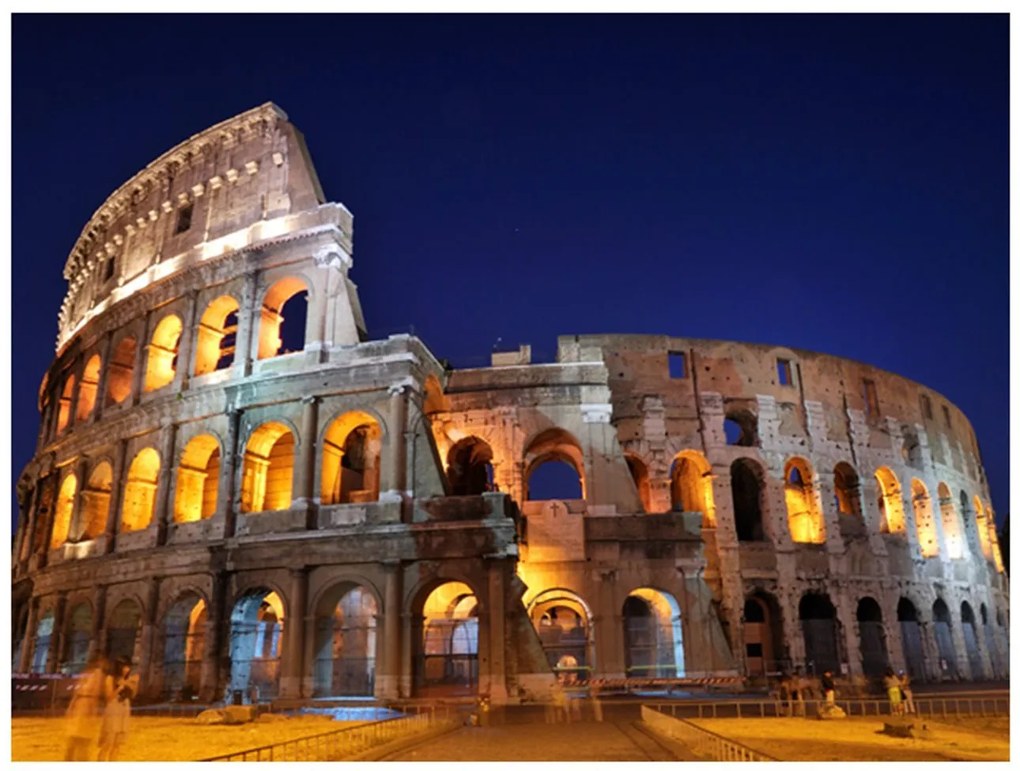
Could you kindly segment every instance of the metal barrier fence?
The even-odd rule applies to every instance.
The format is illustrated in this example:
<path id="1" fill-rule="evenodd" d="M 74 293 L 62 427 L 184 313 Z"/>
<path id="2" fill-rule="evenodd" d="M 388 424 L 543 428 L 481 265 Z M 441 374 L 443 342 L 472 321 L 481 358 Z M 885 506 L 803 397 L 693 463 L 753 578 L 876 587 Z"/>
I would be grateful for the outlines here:
<path id="1" fill-rule="evenodd" d="M 739 762 L 758 761 L 772 761 L 776 759 L 740 743 L 693 724 L 686 720 L 665 713 L 663 706 L 656 706 L 641 705 L 641 719 L 652 731 L 684 745 L 692 752 L 702 758 L 718 761 L 735 761 Z"/>
<path id="2" fill-rule="evenodd" d="M 453 713 L 447 708 L 436 708 L 414 714 L 336 730 L 203 759 L 203 762 L 216 761 L 324 761 L 350 759 L 394 741 L 420 734 L 445 724 L 453 724 Z"/>
<path id="3" fill-rule="evenodd" d="M 816 715 L 818 707 L 825 700 L 815 699 L 783 702 L 778 700 L 738 700 L 726 699 L 715 701 L 681 702 L 654 705 L 656 709 L 677 718 L 783 717 Z M 936 696 L 915 697 L 913 701 L 914 715 L 933 718 L 1008 716 L 1010 712 L 1009 697 L 1005 694 L 1001 696 L 942 697 Z M 838 699 L 834 701 L 849 717 L 860 716 L 888 716 L 892 714 L 889 701 L 885 699 Z"/>

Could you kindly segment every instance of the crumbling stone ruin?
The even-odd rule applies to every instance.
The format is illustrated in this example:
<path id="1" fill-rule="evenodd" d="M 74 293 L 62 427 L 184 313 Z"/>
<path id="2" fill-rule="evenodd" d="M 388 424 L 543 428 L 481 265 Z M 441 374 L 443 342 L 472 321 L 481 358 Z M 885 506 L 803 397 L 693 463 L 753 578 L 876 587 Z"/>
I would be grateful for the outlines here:
<path id="1" fill-rule="evenodd" d="M 256 700 L 473 694 L 497 703 L 546 695 L 556 676 L 571 683 L 632 678 L 758 678 L 781 670 L 875 676 L 890 664 L 920 680 L 1000 678 L 1008 673 L 1008 592 L 976 439 L 966 417 L 942 396 L 914 382 L 854 361 L 783 347 L 661 336 L 584 335 L 560 337 L 555 363 L 531 363 L 529 349 L 494 354 L 491 368 L 448 370 L 414 335 L 369 338 L 353 280 L 353 215 L 324 197 L 302 136 L 277 106 L 268 103 L 203 131 L 162 155 L 114 192 L 88 222 L 64 266 L 69 289 L 59 315 L 57 354 L 38 392 L 42 422 L 36 455 L 18 479 L 20 515 L 13 556 L 15 671 L 78 673 L 92 651 L 133 657 L 146 697 Z M 544 500 L 536 480 L 546 466 L 565 469 L 574 491 Z"/>

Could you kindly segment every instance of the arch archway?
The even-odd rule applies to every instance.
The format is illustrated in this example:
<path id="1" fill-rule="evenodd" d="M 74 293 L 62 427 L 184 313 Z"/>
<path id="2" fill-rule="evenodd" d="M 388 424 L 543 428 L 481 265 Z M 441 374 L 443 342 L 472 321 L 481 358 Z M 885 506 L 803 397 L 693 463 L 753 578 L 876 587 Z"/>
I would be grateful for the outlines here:
<path id="1" fill-rule="evenodd" d="M 91 415 L 96 400 L 101 363 L 101 357 L 95 353 L 87 362 L 83 371 L 78 393 L 78 398 L 76 412 L 76 420 L 83 421 Z"/>
<path id="2" fill-rule="evenodd" d="M 991 540 L 989 536 L 989 522 L 984 508 L 979 497 L 974 495 L 973 503 L 975 514 L 975 526 L 977 531 L 980 549 L 986 561 L 991 560 L 992 558 Z"/>
<path id="3" fill-rule="evenodd" d="M 524 453 L 525 469 L 525 500 L 547 500 L 551 499 L 572 500 L 583 499 L 585 495 L 584 460 L 580 445 L 572 435 L 560 428 L 551 428 L 542 432 L 530 441 Z"/>
<path id="4" fill-rule="evenodd" d="M 302 278 L 291 276 L 279 280 L 270 287 L 263 299 L 259 329 L 257 359 L 266 359 L 294 351 L 304 350 L 305 344 L 305 329 L 307 322 L 308 287 Z"/>
<path id="5" fill-rule="evenodd" d="M 745 661 L 748 677 L 761 677 L 775 674 L 786 668 L 789 664 L 779 656 L 783 650 L 782 613 L 780 605 L 774 596 L 762 591 L 757 591 L 745 599 L 743 614 L 743 631 L 745 650 Z"/>
<path id="6" fill-rule="evenodd" d="M 939 544 L 937 531 L 930 498 L 927 488 L 920 480 L 914 478 L 911 483 L 911 492 L 912 504 L 914 511 L 919 545 L 922 556 L 926 558 L 936 557 L 939 553 Z"/>
<path id="7" fill-rule="evenodd" d="M 149 527 L 153 517 L 159 473 L 161 464 L 159 454 L 152 447 L 147 447 L 137 453 L 129 466 L 123 496 L 120 527 L 121 532 L 130 532 L 143 530 Z"/>
<path id="8" fill-rule="evenodd" d="M 218 439 L 210 434 L 200 434 L 190 439 L 182 451 L 178 465 L 174 507 L 174 521 L 180 523 L 194 522 L 214 516 L 217 509 L 220 465 L 220 452 Z"/>
<path id="9" fill-rule="evenodd" d="M 329 425 L 323 435 L 322 448 L 321 489 L 320 493 L 322 505 L 369 502 L 378 500 L 379 492 L 381 445 L 381 427 L 373 416 L 361 411 L 351 411 L 337 417 Z"/>
<path id="10" fill-rule="evenodd" d="M 824 543 L 826 535 L 824 520 L 814 492 L 814 473 L 809 463 L 804 458 L 796 457 L 787 461 L 784 471 L 784 491 L 790 535 L 794 543 Z"/>
<path id="11" fill-rule="evenodd" d="M 236 342 L 239 306 L 235 298 L 229 295 L 222 295 L 211 301 L 203 312 L 196 334 L 196 346 L 194 372 L 196 376 L 227 368 L 233 364 Z"/>
<path id="12" fill-rule="evenodd" d="M 72 415 L 71 408 L 76 380 L 74 375 L 71 374 L 66 377 L 58 405 L 58 420 L 56 430 L 58 434 L 64 431 L 70 424 Z"/>
<path id="13" fill-rule="evenodd" d="M 119 341 L 107 366 L 106 383 L 106 405 L 120 404 L 125 401 L 131 392 L 137 344 L 134 337 L 125 337 Z"/>
<path id="14" fill-rule="evenodd" d="M 836 611 L 828 595 L 811 592 L 804 594 L 799 604 L 799 613 L 805 646 L 805 666 L 807 672 L 818 675 L 826 671 L 839 672 L 841 646 L 838 637 L 838 623 Z"/>
<path id="15" fill-rule="evenodd" d="M 113 608 L 108 621 L 106 654 L 111 661 L 121 656 L 133 662 L 135 666 L 139 666 L 137 651 L 142 616 L 141 609 L 135 600 L 127 598 L 122 600 Z"/>
<path id="16" fill-rule="evenodd" d="M 626 453 L 624 457 L 627 465 L 628 471 L 636 487 L 641 505 L 641 510 L 646 513 L 652 513 L 651 489 L 648 468 L 644 461 L 639 457 L 632 453 Z"/>
<path id="17" fill-rule="evenodd" d="M 176 375 L 178 353 L 183 324 L 178 316 L 170 314 L 159 321 L 153 332 L 147 353 L 147 360 L 144 383 L 144 391 L 149 392 L 162 388 L 172 383 Z"/>
<path id="18" fill-rule="evenodd" d="M 941 514 L 943 534 L 945 540 L 947 553 L 950 559 L 961 559 L 964 555 L 964 539 L 959 518 L 950 489 L 944 482 L 940 482 L 938 488 L 939 505 Z"/>
<path id="19" fill-rule="evenodd" d="M 478 637 L 477 598 L 467 584 L 457 581 L 448 581 L 435 587 L 425 598 L 421 611 L 421 635 L 417 643 L 415 670 L 416 693 L 433 697 L 476 694 L 478 686 Z"/>
<path id="20" fill-rule="evenodd" d="M 277 422 L 269 422 L 261 425 L 252 433 L 246 445 L 243 464 L 241 499 L 241 513 L 282 510 L 290 508 L 292 500 L 292 493 L 295 447 L 294 435 L 287 425 Z"/>
<path id="21" fill-rule="evenodd" d="M 241 692 L 246 703 L 253 703 L 274 699 L 278 694 L 285 619 L 282 599 L 276 592 L 266 588 L 250 590 L 238 599 L 231 614 L 230 641 L 230 692 Z"/>
<path id="22" fill-rule="evenodd" d="M 647 587 L 642 587 L 632 591 L 624 601 L 622 612 L 624 627 L 626 677 L 675 678 L 684 676 L 686 672 L 680 607 L 675 598 L 669 593 Z"/>
<path id="23" fill-rule="evenodd" d="M 69 615 L 61 664 L 63 669 L 69 674 L 73 675 L 80 674 L 86 667 L 90 645 L 92 638 L 92 626 L 93 620 L 91 607 L 85 602 L 80 602 L 73 607 Z"/>
<path id="24" fill-rule="evenodd" d="M 731 464 L 731 485 L 735 525 L 739 541 L 767 541 L 764 525 L 764 472 L 760 465 L 747 458 L 739 458 Z"/>
<path id="25" fill-rule="evenodd" d="M 836 507 L 840 514 L 861 519 L 860 480 L 856 470 L 848 463 L 839 461 L 834 468 L 834 491 Z"/>
<path id="26" fill-rule="evenodd" d="M 964 642 L 972 680 L 982 680 L 986 678 L 980 655 L 975 616 L 971 605 L 964 600 L 961 604 L 961 619 Z"/>
<path id="27" fill-rule="evenodd" d="M 906 597 L 900 597 L 897 608 L 897 617 L 900 627 L 904 661 L 907 665 L 907 671 L 912 681 L 923 681 L 927 675 L 927 669 L 919 622 L 918 612 L 914 604 Z"/>
<path id="28" fill-rule="evenodd" d="M 702 513 L 702 527 L 715 527 L 715 507 L 712 486 L 712 469 L 706 458 L 701 453 L 691 450 L 683 450 L 674 459 L 671 469 L 671 497 L 673 511 L 697 511 Z"/>
<path id="29" fill-rule="evenodd" d="M 95 539 L 104 533 L 108 524 L 110 500 L 112 492 L 113 476 L 112 467 L 109 462 L 102 461 L 94 468 L 82 493 L 82 511 L 83 533 L 86 540 Z"/>
<path id="30" fill-rule="evenodd" d="M 45 674 L 49 655 L 50 647 L 53 643 L 53 638 L 55 630 L 55 618 L 52 610 L 47 610 L 39 619 L 34 630 L 32 654 L 30 672 L 34 674 Z"/>
<path id="31" fill-rule="evenodd" d="M 372 697 L 375 689 L 375 667 L 378 638 L 377 632 L 378 604 L 373 593 L 363 586 L 349 582 L 342 582 L 326 592 L 320 600 L 316 609 L 314 678 L 313 695 L 317 697 Z"/>
<path id="32" fill-rule="evenodd" d="M 592 667 L 594 644 L 591 627 L 591 612 L 586 602 L 575 593 L 565 589 L 552 589 L 541 593 L 528 603 L 528 611 L 532 624 L 535 628 L 551 669 L 564 684 L 571 685 L 586 682 Z"/>
<path id="33" fill-rule="evenodd" d="M 457 496 L 466 495 L 478 495 L 495 489 L 492 450 L 488 443 L 474 435 L 462 439 L 452 446 L 447 455 L 447 473 L 450 484 L 451 495 Z"/>
<path id="34" fill-rule="evenodd" d="M 205 652 L 205 636 L 207 621 L 207 607 L 204 599 L 194 593 L 189 592 L 178 598 L 168 610 L 163 623 L 164 644 L 163 659 L 163 697 L 172 700 L 189 701 L 200 692 L 202 662 Z"/>
<path id="35" fill-rule="evenodd" d="M 885 637 L 885 633 L 881 609 L 877 601 L 871 597 L 862 597 L 857 604 L 856 616 L 859 633 L 860 651 L 862 659 L 862 667 L 864 674 L 870 677 L 880 677 L 889 665 L 889 660 Z"/>
<path id="36" fill-rule="evenodd" d="M 958 676 L 958 669 L 955 648 L 952 638 L 950 612 L 946 603 L 940 598 L 933 603 L 933 623 L 935 638 L 940 659 L 939 664 L 939 669 L 943 678 L 954 679 Z"/>
<path id="37" fill-rule="evenodd" d="M 61 483 L 57 497 L 54 512 L 50 543 L 50 549 L 56 549 L 62 546 L 67 540 L 69 535 L 77 486 L 77 479 L 74 473 L 69 473 Z"/>
<path id="38" fill-rule="evenodd" d="M 875 476 L 878 486 L 878 503 L 881 516 L 881 523 L 880 528 L 882 533 L 904 533 L 906 528 L 901 489 L 898 479 L 892 470 L 884 466 L 876 469 Z"/>

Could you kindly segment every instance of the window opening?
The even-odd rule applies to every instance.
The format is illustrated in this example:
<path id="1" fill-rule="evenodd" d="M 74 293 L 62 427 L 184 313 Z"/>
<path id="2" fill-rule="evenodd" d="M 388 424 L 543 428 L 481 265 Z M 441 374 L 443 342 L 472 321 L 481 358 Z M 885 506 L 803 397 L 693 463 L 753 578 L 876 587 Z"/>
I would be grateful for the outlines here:
<path id="1" fill-rule="evenodd" d="M 668 356 L 669 372 L 671 378 L 676 379 L 682 379 L 687 377 L 687 367 L 686 354 L 683 352 L 669 352 Z"/>
<path id="2" fill-rule="evenodd" d="M 877 417 L 879 414 L 879 407 L 875 383 L 872 380 L 866 379 L 863 382 L 866 414 L 871 417 Z"/>
<path id="3" fill-rule="evenodd" d="M 781 358 L 777 360 L 777 373 L 779 384 L 785 386 L 792 385 L 792 370 L 790 360 Z"/>
<path id="4" fill-rule="evenodd" d="M 193 204 L 189 203 L 178 210 L 178 215 L 175 230 L 175 235 L 180 234 L 188 230 L 191 224 L 193 209 Z"/>

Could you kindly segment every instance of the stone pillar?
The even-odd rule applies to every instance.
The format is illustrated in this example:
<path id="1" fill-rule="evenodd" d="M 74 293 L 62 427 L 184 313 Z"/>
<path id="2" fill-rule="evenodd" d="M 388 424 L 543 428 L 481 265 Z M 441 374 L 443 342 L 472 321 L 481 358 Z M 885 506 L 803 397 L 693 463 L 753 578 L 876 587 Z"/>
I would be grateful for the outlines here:
<path id="1" fill-rule="evenodd" d="M 159 690 L 161 685 L 155 662 L 156 654 L 158 611 L 161 577 L 153 577 L 148 584 L 142 620 L 141 636 L 139 648 L 139 660 L 136 664 L 140 675 L 140 693 L 154 699 L 159 695 Z"/>
<path id="2" fill-rule="evenodd" d="M 179 341 L 177 360 L 177 370 L 175 374 L 176 387 L 180 391 L 187 390 L 194 365 L 194 356 L 195 344 L 198 333 L 198 320 L 197 316 L 198 308 L 198 289 L 189 292 L 183 320 L 184 328 Z"/>
<path id="3" fill-rule="evenodd" d="M 313 530 L 315 526 L 314 516 L 318 497 L 315 492 L 317 431 L 318 427 L 318 398 L 314 396 L 306 396 L 301 399 L 303 405 L 300 432 L 300 443 L 298 451 L 298 459 L 294 474 L 294 492 L 292 509 L 304 509 L 309 513 L 307 527 Z"/>
<path id="4" fill-rule="evenodd" d="M 789 657 L 794 667 L 800 667 L 802 672 L 806 672 L 806 653 L 803 632 L 799 615 L 799 598 L 794 596 L 791 591 L 781 591 L 776 595 L 781 608 L 783 635 L 783 640 L 789 648 Z M 780 657 L 778 651 L 776 657 Z"/>
<path id="5" fill-rule="evenodd" d="M 72 369 L 75 377 L 75 387 L 70 397 L 68 419 L 64 430 L 72 430 L 77 421 L 77 406 L 81 389 L 81 377 L 84 366 L 84 362 L 79 358 Z"/>
<path id="6" fill-rule="evenodd" d="M 834 597 L 830 593 L 830 599 L 833 603 L 837 617 L 835 628 L 837 635 L 843 634 L 842 646 L 837 638 L 837 650 L 842 649 L 850 676 L 862 674 L 863 670 L 860 646 L 860 631 L 855 608 L 850 599 L 840 592 Z M 839 672 L 833 673 L 838 676 Z"/>
<path id="7" fill-rule="evenodd" d="M 382 463 L 380 486 L 380 500 L 391 499 L 402 501 L 407 494 L 407 451 L 406 440 L 407 418 L 407 394 L 406 387 L 402 385 L 394 385 L 389 388 L 389 406 L 388 413 L 389 423 L 387 457 Z M 423 425 L 423 430 L 428 430 L 428 425 Z"/>
<path id="8" fill-rule="evenodd" d="M 257 331 L 255 320 L 260 317 L 261 307 L 255 308 L 257 278 L 255 272 L 245 274 L 241 295 L 240 307 L 238 313 L 238 327 L 235 336 L 235 355 L 232 367 L 234 377 L 246 377 L 251 373 L 252 365 L 252 352 L 257 349 L 254 344 Z"/>
<path id="9" fill-rule="evenodd" d="M 106 585 L 100 584 L 96 586 L 91 630 L 91 638 L 88 653 L 88 660 L 106 651 L 105 630 L 105 613 L 107 589 Z"/>
<path id="10" fill-rule="evenodd" d="M 125 401 L 132 405 L 138 405 L 142 394 L 145 380 L 145 370 L 147 366 L 147 353 L 149 349 L 149 337 L 152 312 L 145 314 L 140 337 L 137 342 L 135 360 L 132 375 L 131 392 Z"/>
<path id="11" fill-rule="evenodd" d="M 411 698 L 414 694 L 414 663 L 413 659 L 417 651 L 421 650 L 423 646 L 423 617 L 410 612 L 400 614 L 401 622 L 401 635 L 399 677 L 399 694 L 401 698 Z"/>
<path id="12" fill-rule="evenodd" d="M 29 599 L 29 611 L 25 631 L 25 635 L 20 653 L 20 658 L 17 667 L 17 671 L 23 673 L 28 673 L 31 669 L 32 660 L 34 652 L 34 645 L 37 634 L 39 599 L 36 595 Z"/>
<path id="13" fill-rule="evenodd" d="M 212 575 L 212 588 L 204 638 L 205 644 L 202 663 L 200 691 L 200 700 L 206 703 L 217 701 L 223 696 L 220 686 L 220 665 L 222 661 L 229 668 L 229 650 L 223 652 L 230 635 L 230 620 L 226 605 L 227 582 L 228 576 L 222 571 Z"/>
<path id="14" fill-rule="evenodd" d="M 598 584 L 598 609 L 591 620 L 595 641 L 596 653 L 595 658 L 598 670 L 597 676 L 603 678 L 624 678 L 626 667 L 625 663 L 622 606 L 616 595 L 616 570 L 603 568 L 595 571 L 595 579 Z"/>
<path id="15" fill-rule="evenodd" d="M 286 636 L 286 643 L 284 647 L 280 685 L 280 698 L 291 699 L 298 699 L 302 697 L 302 682 L 304 675 L 304 648 L 307 607 L 308 573 L 305 567 L 290 570 L 291 582 L 290 603 L 284 629 Z"/>
<path id="16" fill-rule="evenodd" d="M 228 413 L 228 426 L 221 469 L 221 486 L 218 506 L 222 507 L 224 514 L 224 538 L 233 537 L 240 505 L 240 487 L 238 477 L 243 464 L 243 447 L 239 447 L 240 435 L 240 420 L 242 411 L 234 409 Z"/>
<path id="17" fill-rule="evenodd" d="M 81 520 L 83 504 L 85 497 L 84 493 L 87 483 L 88 458 L 81 456 L 75 466 L 75 473 L 77 480 L 77 488 L 75 497 L 73 502 L 71 518 L 68 533 L 68 542 L 78 542 L 84 531 L 84 524 Z"/>
<path id="18" fill-rule="evenodd" d="M 375 697 L 382 700 L 394 700 L 400 697 L 399 678 L 400 674 L 401 628 L 401 601 L 402 567 L 399 561 L 385 564 L 385 577 L 384 602 L 382 610 L 383 624 L 381 665 L 376 669 Z"/>
<path id="19" fill-rule="evenodd" d="M 506 657 L 505 653 L 507 636 L 505 611 L 506 577 L 506 560 L 495 558 L 488 561 L 488 615 L 489 651 L 488 684 L 481 689 L 481 695 L 487 695 L 493 704 L 505 704 L 508 696 L 506 686 Z"/>
<path id="20" fill-rule="evenodd" d="M 176 465 L 175 458 L 175 443 L 177 428 L 171 421 L 162 425 L 160 437 L 160 464 L 155 501 L 155 525 L 157 529 L 156 545 L 160 546 L 166 543 L 169 525 L 172 520 L 172 502 L 170 498 L 170 491 L 173 486 L 173 470 Z"/>
<path id="21" fill-rule="evenodd" d="M 127 440 L 119 440 L 116 446 L 113 470 L 113 482 L 110 500 L 110 504 L 106 527 L 106 553 L 114 552 L 118 526 L 120 519 L 124 488 L 126 484 L 126 466 Z"/>
<path id="22" fill-rule="evenodd" d="M 816 504 L 819 508 L 825 525 L 825 540 L 826 550 L 832 554 L 842 554 L 846 550 L 840 530 L 840 513 L 834 502 L 835 496 L 835 488 L 834 473 L 830 471 L 819 471 L 815 471 L 817 481 Z"/>
<path id="23" fill-rule="evenodd" d="M 54 623 L 45 668 L 46 673 L 54 673 L 58 671 L 60 665 L 64 647 L 66 604 L 67 599 L 66 592 L 60 592 L 57 596 L 54 608 Z"/>
<path id="24" fill-rule="evenodd" d="M 101 419 L 105 406 L 106 397 L 107 379 L 109 368 L 112 345 L 112 332 L 107 332 L 103 337 L 102 341 L 99 347 L 101 360 L 100 370 L 97 381 L 96 392 L 96 398 L 90 418 L 90 422 L 96 422 Z"/>

